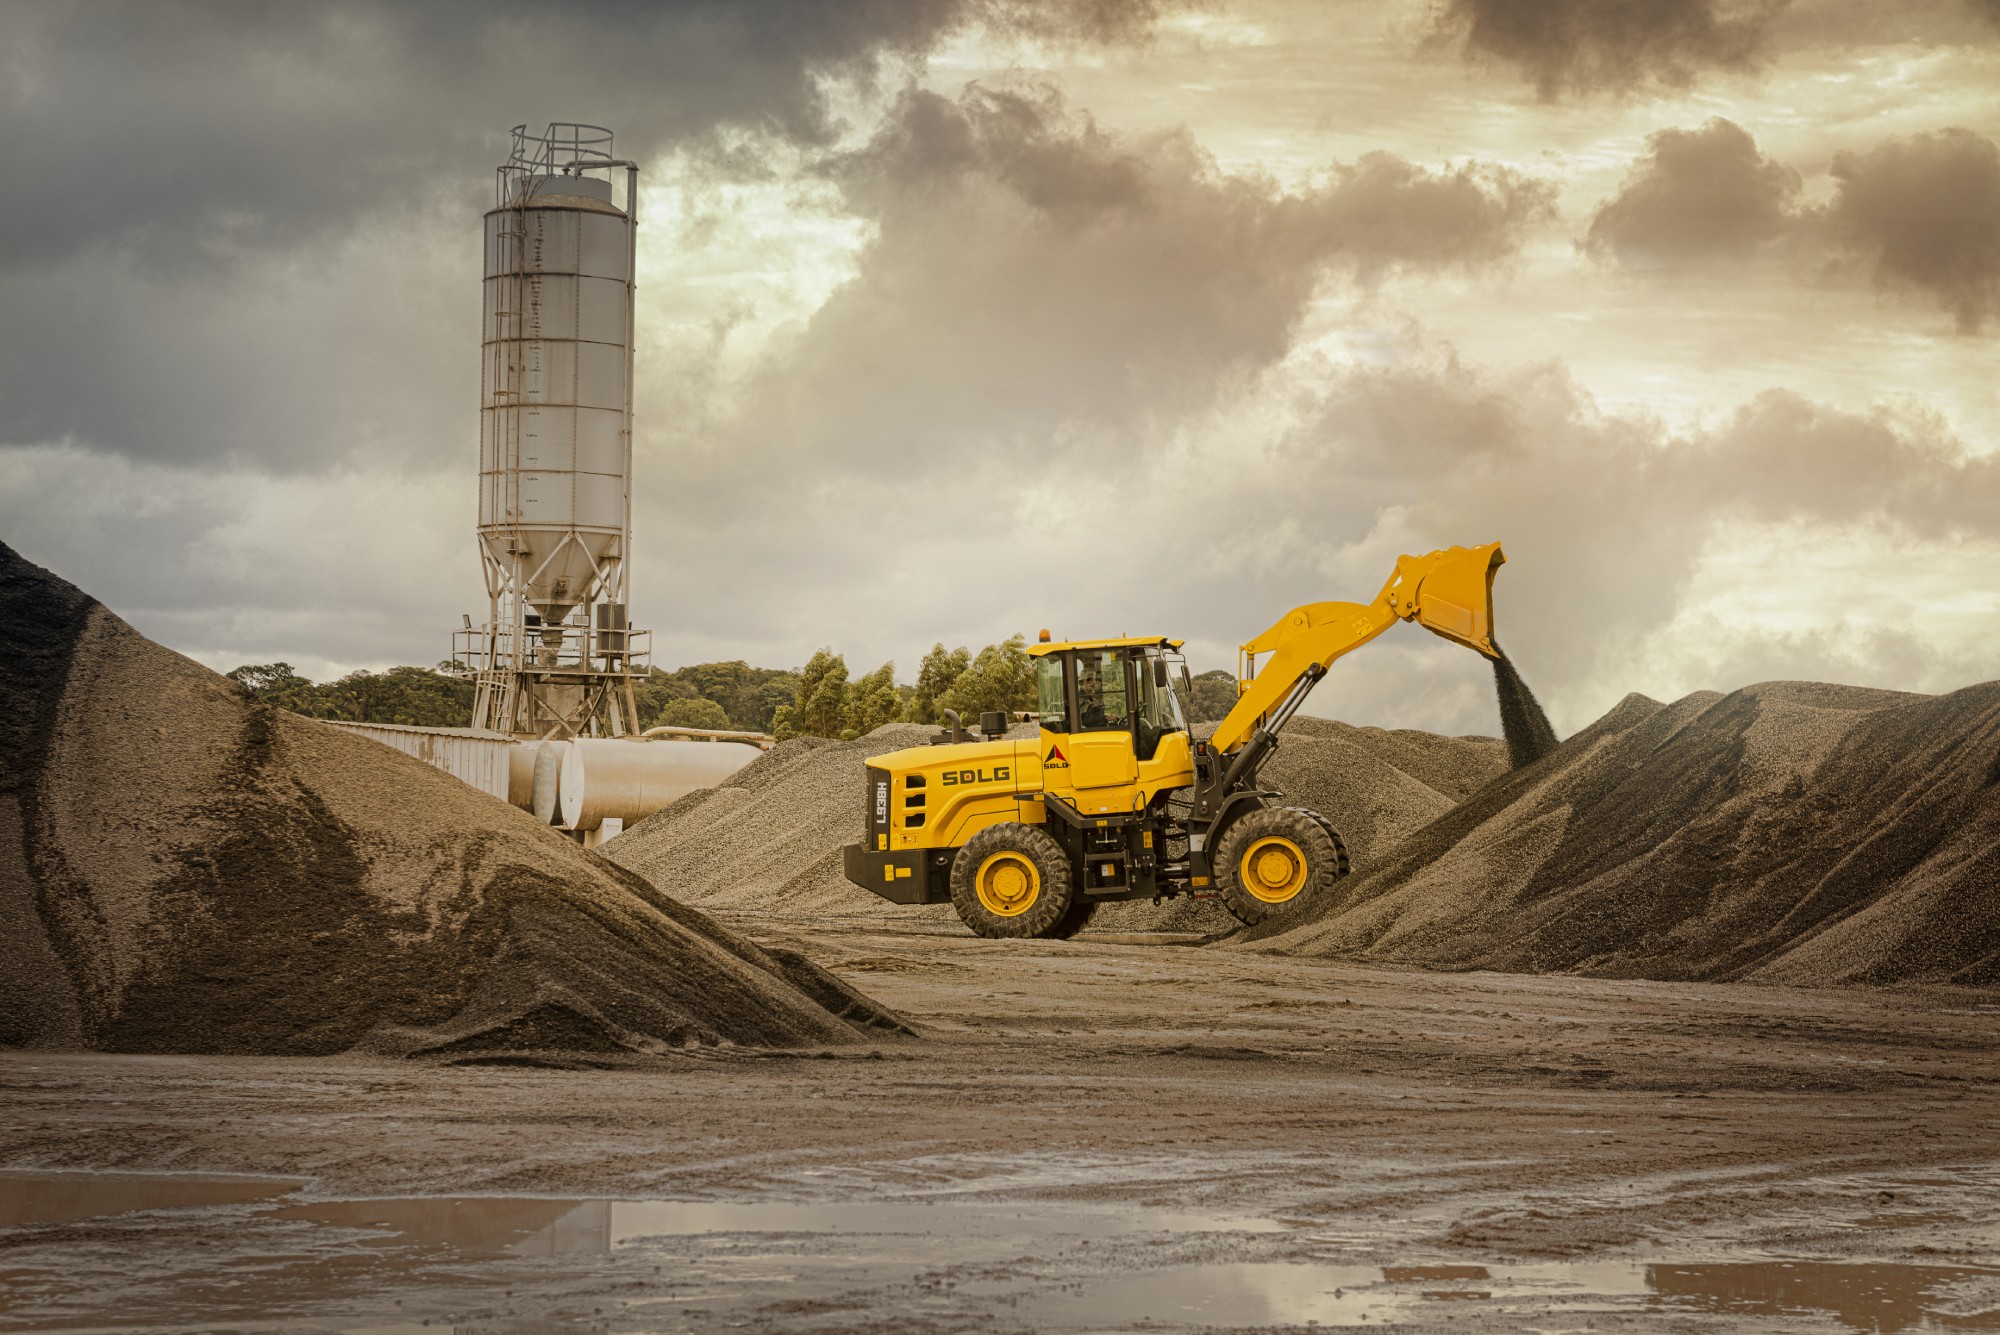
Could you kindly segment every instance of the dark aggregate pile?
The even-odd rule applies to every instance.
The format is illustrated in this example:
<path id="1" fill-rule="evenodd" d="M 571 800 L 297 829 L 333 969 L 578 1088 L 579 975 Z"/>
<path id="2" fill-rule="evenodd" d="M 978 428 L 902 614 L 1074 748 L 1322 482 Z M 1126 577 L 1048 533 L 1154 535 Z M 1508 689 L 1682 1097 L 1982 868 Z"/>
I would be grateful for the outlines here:
<path id="1" fill-rule="evenodd" d="M 1739 979 L 1809 985 L 1904 983 L 2000 984 L 2000 681 L 1934 697 L 1814 683 L 1776 681 L 1721 695 L 1706 691 L 1666 706 L 1634 694 L 1537 763 L 1505 775 L 1407 839 L 1380 865 L 1343 883 L 1342 894 L 1251 933 L 1255 947 L 1458 969 L 1558 972 L 1663 979 Z"/>
<path id="2" fill-rule="evenodd" d="M 147 1052 L 318 1054 L 354 1049 L 502 1061 L 525 1054 L 651 1053 L 689 1045 L 819 1046 L 857 1041 L 860 1026 L 896 1028 L 900 1023 L 803 958 L 766 953 L 520 812 L 381 744 L 261 704 L 228 680 L 145 639 L 93 599 L 0 546 L 0 921 L 0 1045 Z"/>

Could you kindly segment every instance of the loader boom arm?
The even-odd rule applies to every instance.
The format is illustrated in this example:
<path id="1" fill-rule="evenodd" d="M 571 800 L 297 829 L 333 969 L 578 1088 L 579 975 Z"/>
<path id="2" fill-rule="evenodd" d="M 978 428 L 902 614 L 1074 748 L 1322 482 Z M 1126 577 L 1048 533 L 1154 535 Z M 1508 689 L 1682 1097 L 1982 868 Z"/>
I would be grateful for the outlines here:
<path id="1" fill-rule="evenodd" d="M 1506 559 L 1498 542 L 1469 548 L 1453 547 L 1417 556 L 1403 555 L 1377 597 L 1369 603 L 1325 602 L 1303 605 L 1288 612 L 1266 631 L 1241 646 L 1238 702 L 1216 728 L 1210 743 L 1217 752 L 1234 752 L 1249 740 L 1261 721 L 1282 704 L 1294 710 L 1310 686 L 1339 658 L 1379 636 L 1398 620 L 1414 621 L 1442 637 L 1497 659 L 1500 653 L 1492 638 L 1491 585 L 1495 571 Z M 1256 667 L 1257 657 L 1271 655 L 1260 672 Z"/>

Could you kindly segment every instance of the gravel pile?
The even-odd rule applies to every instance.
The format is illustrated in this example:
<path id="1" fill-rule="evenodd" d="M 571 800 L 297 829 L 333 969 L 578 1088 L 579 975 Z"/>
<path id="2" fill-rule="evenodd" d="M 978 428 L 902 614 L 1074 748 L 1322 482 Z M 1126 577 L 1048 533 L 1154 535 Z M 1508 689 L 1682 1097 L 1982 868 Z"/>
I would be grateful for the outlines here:
<path id="1" fill-rule="evenodd" d="M 1251 934 L 1254 946 L 1438 967 L 1677 979 L 1738 979 L 1808 985 L 1915 982 L 2000 984 L 2000 681 L 1934 697 L 1813 683 L 1779 682 L 1660 704 L 1635 694 L 1538 763 L 1506 775 L 1406 840 L 1374 868 L 1348 880 L 1339 899 L 1304 909 L 1309 921 L 1279 919 Z"/>
<path id="2" fill-rule="evenodd" d="M 1380 859 L 1388 850 L 1508 769 L 1507 748 L 1498 738 L 1450 737 L 1415 731 L 1357 727 L 1333 720 L 1295 716 L 1260 773 L 1265 786 L 1283 791 L 1287 804 L 1304 806 L 1330 817 L 1358 867 Z"/>
<path id="3" fill-rule="evenodd" d="M 226 679 L 145 639 L 91 598 L 0 545 L 0 622 L 9 651 L 0 657 L 0 1045 L 152 1052 L 319 1054 L 354 1049 L 499 1060 L 510 1054 L 653 1052 L 691 1044 L 814 1046 L 856 1041 L 858 1025 L 899 1023 L 800 958 L 762 951 L 537 822 L 416 760 L 367 739 L 263 705 Z"/>
<path id="4" fill-rule="evenodd" d="M 644 877 L 666 894 L 713 909 L 796 920 L 843 919 L 893 926 L 958 924 L 950 905 L 904 906 L 889 903 L 844 879 L 839 849 L 862 836 L 865 761 L 875 755 L 928 742 L 935 728 L 893 723 L 850 743 L 798 738 L 781 744 L 731 778 L 730 785 L 693 794 L 639 823 L 603 847 L 604 855 Z M 1297 717 L 1263 772 L 1267 783 L 1286 792 L 1288 801 L 1320 810 L 1334 821 L 1361 866 L 1508 768 L 1505 745 L 1493 738 L 1447 738 L 1416 732 L 1358 728 L 1329 720 Z M 1220 932 L 1236 923 L 1213 901 L 1182 899 L 1161 904 L 1138 902 L 1104 905 L 1092 920 L 1090 931 L 1173 930 Z M 1032 724 L 1009 735 L 1038 736 Z"/>

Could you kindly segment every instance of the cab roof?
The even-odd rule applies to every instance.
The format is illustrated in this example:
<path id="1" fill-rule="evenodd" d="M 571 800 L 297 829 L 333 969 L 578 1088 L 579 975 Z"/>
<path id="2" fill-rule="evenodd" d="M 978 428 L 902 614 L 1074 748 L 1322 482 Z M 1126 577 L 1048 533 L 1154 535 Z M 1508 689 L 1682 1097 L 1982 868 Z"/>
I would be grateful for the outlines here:
<path id="1" fill-rule="evenodd" d="M 1031 644 L 1026 652 L 1037 657 L 1066 650 L 1158 646 L 1178 651 L 1185 642 L 1158 636 L 1126 636 L 1110 638 L 1059 642 L 1046 642 Z"/>

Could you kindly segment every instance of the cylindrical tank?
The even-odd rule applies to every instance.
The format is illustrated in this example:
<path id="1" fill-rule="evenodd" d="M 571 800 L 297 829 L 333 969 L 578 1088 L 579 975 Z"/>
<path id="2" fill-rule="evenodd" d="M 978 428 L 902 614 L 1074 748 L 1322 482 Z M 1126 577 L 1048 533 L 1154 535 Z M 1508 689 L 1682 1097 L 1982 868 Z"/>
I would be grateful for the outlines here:
<path id="1" fill-rule="evenodd" d="M 531 810 L 533 806 L 533 783 L 538 743 L 516 742 L 508 753 L 507 801 L 514 806 Z"/>
<path id="2" fill-rule="evenodd" d="M 554 824 L 560 814 L 560 782 L 565 755 L 570 743 L 559 741 L 544 741 L 528 744 L 525 749 L 532 749 L 534 756 L 531 783 L 530 809 L 538 820 L 546 824 Z"/>
<path id="3" fill-rule="evenodd" d="M 516 587 L 547 623 L 554 623 L 592 595 L 605 571 L 623 561 L 629 509 L 633 220 L 612 202 L 612 183 L 579 173 L 534 174 L 532 170 L 502 177 L 505 196 L 485 217 L 484 302 L 479 535 L 490 559 L 516 572 Z M 603 131 L 602 142 L 564 141 L 571 161 L 608 157 L 610 134 Z"/>
<path id="4" fill-rule="evenodd" d="M 754 745 L 729 742 L 643 741 L 628 739 L 579 739 L 567 744 L 559 787 L 563 827 L 590 831 L 612 817 L 622 820 L 627 827 L 696 789 L 717 786 L 761 754 Z"/>

